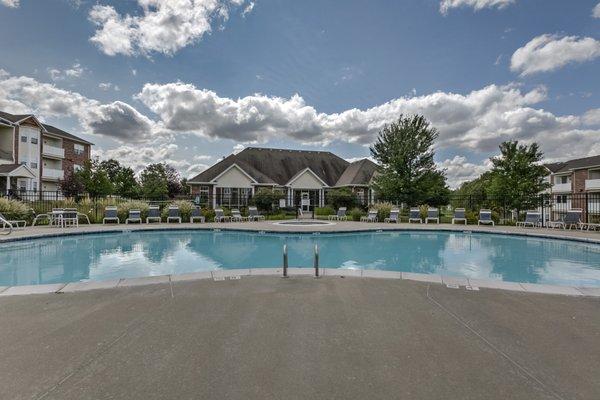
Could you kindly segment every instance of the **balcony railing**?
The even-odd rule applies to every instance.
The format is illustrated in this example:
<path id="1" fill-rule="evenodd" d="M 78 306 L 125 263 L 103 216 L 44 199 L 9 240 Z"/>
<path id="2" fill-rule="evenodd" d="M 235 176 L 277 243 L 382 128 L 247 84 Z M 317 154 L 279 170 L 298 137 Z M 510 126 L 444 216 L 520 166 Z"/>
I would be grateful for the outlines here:
<path id="1" fill-rule="evenodd" d="M 43 170 L 42 177 L 44 179 L 56 179 L 60 180 L 64 179 L 64 171 L 61 169 L 44 168 Z"/>
<path id="2" fill-rule="evenodd" d="M 571 182 L 566 183 L 554 184 L 552 187 L 552 191 L 555 193 L 567 192 L 571 192 Z"/>
<path id="3" fill-rule="evenodd" d="M 600 179 L 587 179 L 585 182 L 585 189 L 588 190 L 600 190 Z"/>
<path id="4" fill-rule="evenodd" d="M 44 145 L 43 148 L 43 152 L 42 152 L 44 156 L 47 156 L 59 158 L 64 158 L 64 149 L 62 148 L 57 147 L 48 145 Z"/>

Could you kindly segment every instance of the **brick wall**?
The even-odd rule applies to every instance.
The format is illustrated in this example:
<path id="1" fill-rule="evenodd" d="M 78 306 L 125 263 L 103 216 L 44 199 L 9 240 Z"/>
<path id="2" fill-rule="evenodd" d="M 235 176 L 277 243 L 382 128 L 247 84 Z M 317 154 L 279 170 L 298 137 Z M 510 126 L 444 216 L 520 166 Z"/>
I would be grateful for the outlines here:
<path id="1" fill-rule="evenodd" d="M 572 186 L 574 194 L 575 193 L 581 193 L 585 192 L 585 182 L 588 178 L 588 170 L 584 169 L 582 170 L 578 170 L 574 171 L 573 176 L 573 181 Z"/>
<path id="2" fill-rule="evenodd" d="M 85 161 L 90 159 L 91 146 L 88 144 L 84 144 L 84 150 L 83 154 L 75 154 L 75 144 L 79 143 L 68 139 L 63 139 L 63 148 L 65 153 L 65 157 L 62 164 L 63 166 L 63 171 L 67 174 L 72 172 L 75 164 L 82 165 L 86 162 Z"/>

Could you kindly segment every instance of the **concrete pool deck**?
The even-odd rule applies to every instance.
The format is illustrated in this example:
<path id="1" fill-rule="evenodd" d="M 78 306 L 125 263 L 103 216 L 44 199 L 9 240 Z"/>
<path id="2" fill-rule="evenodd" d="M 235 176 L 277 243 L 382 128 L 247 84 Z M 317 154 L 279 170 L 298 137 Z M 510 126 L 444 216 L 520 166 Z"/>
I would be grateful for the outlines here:
<path id="1" fill-rule="evenodd" d="M 599 298 L 561 296 L 492 290 L 473 291 L 398 279 L 315 278 L 299 276 L 288 278 L 250 276 L 239 279 L 178 281 L 74 293 L 0 297 L 0 399 L 393 399 L 600 399 L 600 306 Z"/>
<path id="2" fill-rule="evenodd" d="M 262 222 L 186 224 L 181 224 L 81 225 L 76 228 L 53 228 L 46 226 L 30 227 L 14 231 L 11 235 L 0 237 L 0 243 L 10 241 L 56 236 L 92 233 L 155 230 L 173 229 L 186 230 L 242 230 L 262 232 L 294 232 L 317 233 L 403 230 L 426 230 L 463 231 L 505 234 L 572 240 L 600 244 L 600 234 L 592 231 L 566 230 L 552 230 L 537 228 L 523 228 L 507 226 L 492 227 L 488 226 L 437 224 L 394 224 L 354 222 L 350 221 L 338 222 L 332 225 L 299 226 L 279 225 L 276 220 Z M 462 286 L 476 290 L 480 287 L 525 292 L 600 297 L 600 287 L 577 287 L 527 283 L 507 282 L 497 280 L 475 279 L 438 275 L 402 272 L 357 270 L 325 269 L 323 275 L 348 276 L 371 278 L 393 278 L 426 282 L 455 286 Z M 5 287 L 0 287 L 0 296 L 53 293 L 101 289 L 175 281 L 212 278 L 216 275 L 232 276 L 273 275 L 281 275 L 281 269 L 245 269 L 195 273 L 185 274 L 181 276 L 171 275 L 121 279 L 103 282 L 83 282 Z M 290 269 L 291 274 L 311 275 L 312 269 Z"/>

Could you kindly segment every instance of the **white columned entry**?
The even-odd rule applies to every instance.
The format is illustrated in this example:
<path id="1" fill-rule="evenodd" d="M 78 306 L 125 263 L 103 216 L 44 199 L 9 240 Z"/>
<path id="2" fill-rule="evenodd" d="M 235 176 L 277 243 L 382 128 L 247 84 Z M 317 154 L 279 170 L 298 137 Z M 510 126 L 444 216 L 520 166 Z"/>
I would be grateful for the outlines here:
<path id="1" fill-rule="evenodd" d="M 288 207 L 292 207 L 293 205 L 293 199 L 292 197 L 293 193 L 291 188 L 288 188 L 287 191 L 287 197 Z"/>
<path id="2" fill-rule="evenodd" d="M 324 194 L 324 189 L 320 189 L 319 192 L 319 207 L 324 207 L 324 201 L 325 203 Z"/>
<path id="3" fill-rule="evenodd" d="M 7 175 L 6 178 L 6 193 L 8 196 L 10 189 L 10 176 Z"/>
<path id="4" fill-rule="evenodd" d="M 212 197 L 213 209 L 215 209 L 217 207 L 216 202 L 216 194 L 217 188 L 218 187 L 214 186 L 212 188 Z"/>

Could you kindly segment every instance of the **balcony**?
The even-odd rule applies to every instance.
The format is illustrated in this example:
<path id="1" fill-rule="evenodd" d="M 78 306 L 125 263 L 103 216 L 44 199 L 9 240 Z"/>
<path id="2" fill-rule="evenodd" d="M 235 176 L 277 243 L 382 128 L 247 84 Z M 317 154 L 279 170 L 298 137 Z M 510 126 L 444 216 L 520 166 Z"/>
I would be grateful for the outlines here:
<path id="1" fill-rule="evenodd" d="M 42 179 L 60 180 L 64 179 L 64 171 L 61 169 L 44 168 L 42 174 Z"/>
<path id="2" fill-rule="evenodd" d="M 56 158 L 60 158 L 60 159 L 64 158 L 64 149 L 62 148 L 48 145 L 44 145 L 43 148 L 43 153 L 42 151 L 43 156 L 51 157 Z"/>
<path id="3" fill-rule="evenodd" d="M 558 193 L 571 192 L 571 182 L 566 183 L 554 184 L 552 187 L 552 192 L 554 193 Z"/>
<path id="4" fill-rule="evenodd" d="M 595 190 L 600 190 L 600 179 L 587 179 L 585 182 L 585 187 L 586 191 Z"/>

